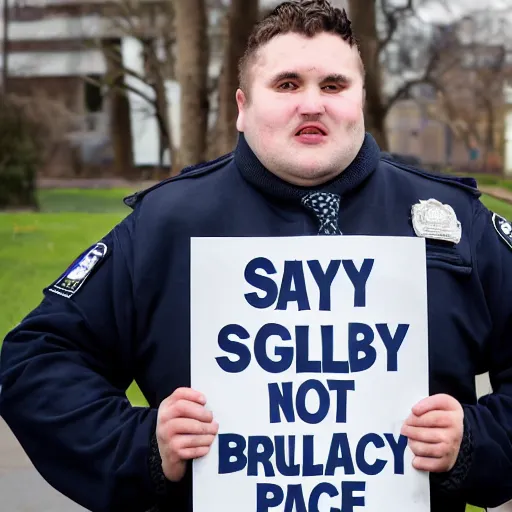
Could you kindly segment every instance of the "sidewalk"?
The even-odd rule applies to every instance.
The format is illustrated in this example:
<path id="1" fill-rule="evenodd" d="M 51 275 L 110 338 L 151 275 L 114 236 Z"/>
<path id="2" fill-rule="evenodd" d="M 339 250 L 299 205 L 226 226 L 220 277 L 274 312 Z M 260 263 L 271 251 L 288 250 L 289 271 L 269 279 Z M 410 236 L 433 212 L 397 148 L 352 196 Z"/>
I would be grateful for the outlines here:
<path id="1" fill-rule="evenodd" d="M 78 506 L 52 488 L 37 472 L 4 421 L 0 417 L 0 491 L 1 501 L 0 510 L 7 512 L 83 512 L 87 509 Z"/>
<path id="2" fill-rule="evenodd" d="M 61 179 L 51 178 L 41 178 L 37 180 L 37 188 L 42 189 L 76 188 L 81 189 L 101 189 L 124 188 L 136 190 L 143 190 L 157 183 L 157 181 L 152 181 L 148 180 L 144 181 L 130 181 L 120 178 L 65 178 Z"/>
<path id="3" fill-rule="evenodd" d="M 504 201 L 512 205 L 512 191 L 504 188 L 488 186 L 479 186 L 479 190 L 483 193 Z"/>

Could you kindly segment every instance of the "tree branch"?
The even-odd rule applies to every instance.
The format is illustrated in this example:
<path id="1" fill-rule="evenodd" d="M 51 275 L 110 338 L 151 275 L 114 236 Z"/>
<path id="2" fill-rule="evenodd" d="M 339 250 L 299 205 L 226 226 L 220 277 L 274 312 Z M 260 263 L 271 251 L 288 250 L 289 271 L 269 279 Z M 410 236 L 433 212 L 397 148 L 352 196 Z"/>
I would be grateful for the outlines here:
<path id="1" fill-rule="evenodd" d="M 156 108 L 156 100 L 152 98 L 133 86 L 125 83 L 121 85 L 116 85 L 114 79 L 111 83 L 111 80 L 98 80 L 93 78 L 89 76 L 84 76 L 83 80 L 94 85 L 98 87 L 107 86 L 110 92 L 125 94 L 126 91 L 129 91 L 137 95 L 142 99 L 146 101 L 149 105 Z"/>
<path id="2" fill-rule="evenodd" d="M 383 49 L 387 46 L 394 36 L 399 25 L 399 19 L 408 14 L 413 12 L 413 0 L 407 0 L 407 4 L 405 6 L 390 8 L 388 0 L 381 0 L 381 8 L 385 18 L 387 29 L 386 34 L 378 43 L 377 54 L 380 54 Z"/>
<path id="3" fill-rule="evenodd" d="M 429 84 L 437 88 L 437 83 L 427 76 L 423 76 L 413 80 L 406 81 L 388 100 L 384 106 L 384 115 L 388 114 L 387 113 L 396 102 L 404 97 L 414 86 L 425 84 Z"/>
<path id="4" fill-rule="evenodd" d="M 387 101 L 384 107 L 384 113 L 386 114 L 395 103 L 406 95 L 413 87 L 423 84 L 428 84 L 434 86 L 438 91 L 439 87 L 439 83 L 432 75 L 440 55 L 433 55 L 428 64 L 422 76 L 415 79 L 409 80 L 403 83 Z"/>

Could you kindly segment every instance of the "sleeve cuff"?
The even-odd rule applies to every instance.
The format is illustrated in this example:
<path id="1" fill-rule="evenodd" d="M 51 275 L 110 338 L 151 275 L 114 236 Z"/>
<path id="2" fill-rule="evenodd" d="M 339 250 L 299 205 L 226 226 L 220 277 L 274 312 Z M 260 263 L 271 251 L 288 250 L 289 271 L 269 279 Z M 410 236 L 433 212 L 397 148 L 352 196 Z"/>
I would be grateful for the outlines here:
<path id="1" fill-rule="evenodd" d="M 454 492 L 460 490 L 469 473 L 473 459 L 473 439 L 470 425 L 468 420 L 464 416 L 463 431 L 463 436 L 458 456 L 455 465 L 450 471 L 443 473 L 431 473 L 431 480 L 441 489 L 448 492 Z"/>
<path id="2" fill-rule="evenodd" d="M 158 447 L 156 432 L 151 435 L 149 455 L 149 473 L 156 498 L 156 505 L 147 512 L 160 512 L 169 508 L 169 503 L 172 498 L 174 503 L 182 503 L 185 505 L 191 504 L 191 487 L 192 483 L 191 479 L 192 473 L 190 464 L 187 465 L 187 470 L 183 479 L 178 482 L 171 482 L 165 476 L 162 467 L 162 461 Z"/>
<path id="3" fill-rule="evenodd" d="M 149 466 L 150 477 L 153 484 L 156 495 L 160 497 L 166 496 L 167 488 L 167 480 L 163 472 L 162 465 L 162 461 L 158 447 L 156 433 L 153 433 L 150 443 Z"/>

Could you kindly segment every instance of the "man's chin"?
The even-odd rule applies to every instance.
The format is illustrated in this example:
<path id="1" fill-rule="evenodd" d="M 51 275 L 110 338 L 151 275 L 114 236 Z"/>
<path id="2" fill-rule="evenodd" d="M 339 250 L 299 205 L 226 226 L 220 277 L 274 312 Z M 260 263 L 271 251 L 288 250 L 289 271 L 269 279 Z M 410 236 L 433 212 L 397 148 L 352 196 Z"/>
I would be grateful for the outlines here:
<path id="1" fill-rule="evenodd" d="M 338 173 L 326 167 L 325 163 L 317 161 L 308 162 L 298 161 L 290 162 L 284 177 L 285 180 L 300 186 L 314 186 L 328 181 L 334 178 Z M 292 169 L 291 173 L 288 169 Z"/>

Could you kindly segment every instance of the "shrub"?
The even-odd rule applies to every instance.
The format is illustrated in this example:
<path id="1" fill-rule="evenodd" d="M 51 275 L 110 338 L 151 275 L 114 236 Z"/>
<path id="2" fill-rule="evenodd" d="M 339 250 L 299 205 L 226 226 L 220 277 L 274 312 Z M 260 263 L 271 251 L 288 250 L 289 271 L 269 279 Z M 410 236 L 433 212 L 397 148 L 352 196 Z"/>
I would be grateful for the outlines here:
<path id="1" fill-rule="evenodd" d="M 35 188 L 37 170 L 41 161 L 42 151 L 41 142 L 42 138 L 41 129 L 36 122 L 30 119 L 22 106 L 4 96 L 0 100 L 0 208 L 19 207 L 28 207 L 33 208 L 37 206 Z"/>
<path id="2" fill-rule="evenodd" d="M 13 95 L 0 95 L 0 209 L 13 208 L 37 208 L 36 190 L 37 170 L 46 163 L 51 155 L 63 140 L 74 120 L 72 115 L 60 101 L 50 99 L 43 95 L 22 96 Z"/>

